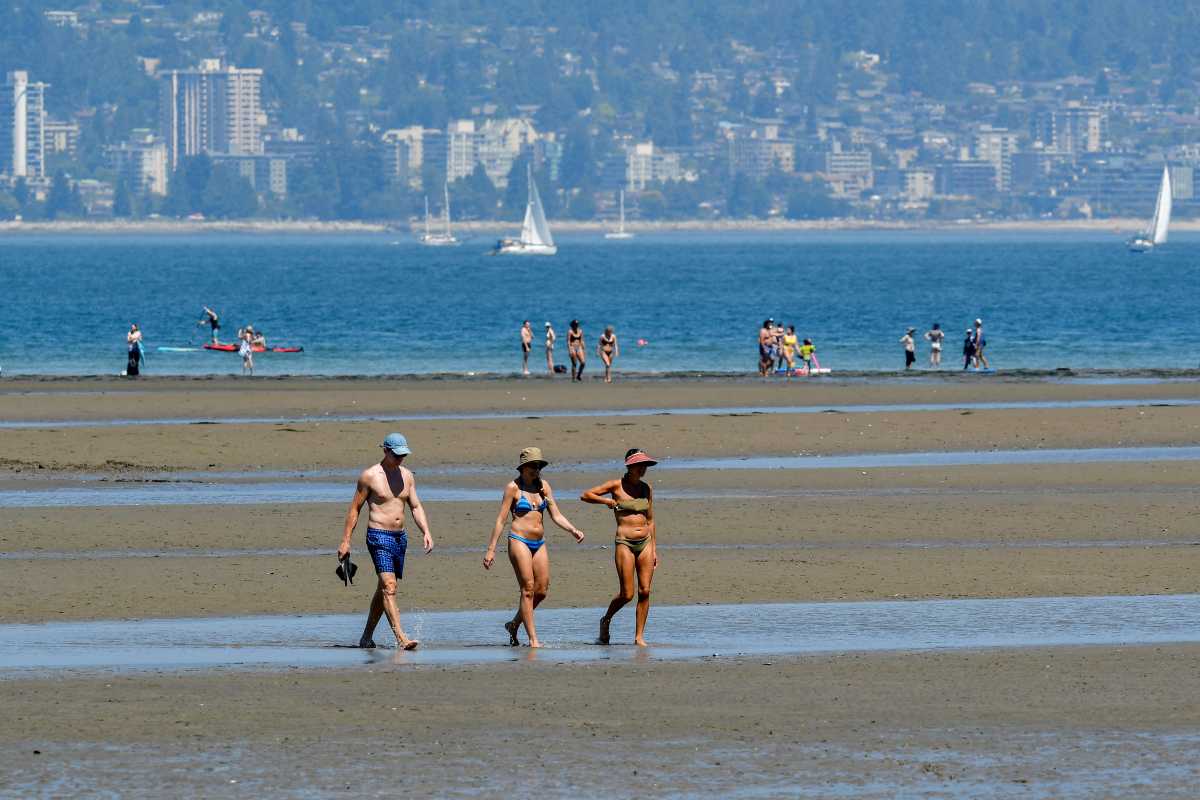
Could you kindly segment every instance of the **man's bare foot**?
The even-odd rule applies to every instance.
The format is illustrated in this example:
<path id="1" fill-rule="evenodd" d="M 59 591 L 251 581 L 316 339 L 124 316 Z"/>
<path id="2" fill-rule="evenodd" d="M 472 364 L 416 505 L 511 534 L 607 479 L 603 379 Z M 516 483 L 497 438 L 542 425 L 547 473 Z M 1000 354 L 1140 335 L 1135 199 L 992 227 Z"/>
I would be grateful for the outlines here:
<path id="1" fill-rule="evenodd" d="M 519 646 L 519 640 L 517 635 L 519 628 L 519 623 L 509 621 L 504 624 L 505 629 L 510 636 L 509 646 Z"/>
<path id="2" fill-rule="evenodd" d="M 376 643 L 370 638 L 365 636 L 360 638 L 358 645 L 359 648 L 368 649 L 373 649 L 377 647 Z"/>
<path id="3" fill-rule="evenodd" d="M 535 639 L 531 639 L 529 645 L 530 648 L 541 648 L 542 646 L 539 641 Z"/>
<path id="4" fill-rule="evenodd" d="M 417 649 L 420 644 L 418 640 L 406 639 L 398 642 L 401 649 L 407 651 L 411 651 Z"/>
<path id="5" fill-rule="evenodd" d="M 606 617 L 602 617 L 599 628 L 599 635 L 597 639 L 597 644 L 604 645 L 608 645 L 610 642 L 610 627 L 611 619 Z"/>
<path id="6" fill-rule="evenodd" d="M 635 640 L 635 645 L 643 647 L 648 646 L 646 641 L 641 637 L 637 637 Z"/>

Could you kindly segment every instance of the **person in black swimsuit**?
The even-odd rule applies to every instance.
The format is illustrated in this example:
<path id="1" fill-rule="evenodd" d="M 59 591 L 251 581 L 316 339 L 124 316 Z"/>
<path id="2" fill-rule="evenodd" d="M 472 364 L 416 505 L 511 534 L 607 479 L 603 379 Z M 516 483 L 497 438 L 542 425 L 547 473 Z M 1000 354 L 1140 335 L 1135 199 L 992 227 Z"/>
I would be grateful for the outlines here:
<path id="1" fill-rule="evenodd" d="M 584 335 L 578 320 L 572 320 L 568 333 L 568 352 L 572 366 L 572 380 L 582 382 L 582 375 L 585 365 L 585 354 Z"/>
<path id="2" fill-rule="evenodd" d="M 612 382 L 611 370 L 614 359 L 619 356 L 619 344 L 612 325 L 606 327 L 604 332 L 598 339 L 598 354 L 605 368 L 604 382 L 608 383 Z"/>
<path id="3" fill-rule="evenodd" d="M 219 317 L 215 311 L 204 305 L 204 316 L 198 321 L 197 325 L 203 325 L 208 324 L 211 329 L 211 339 L 213 344 L 218 344 L 218 332 L 220 328 Z"/>

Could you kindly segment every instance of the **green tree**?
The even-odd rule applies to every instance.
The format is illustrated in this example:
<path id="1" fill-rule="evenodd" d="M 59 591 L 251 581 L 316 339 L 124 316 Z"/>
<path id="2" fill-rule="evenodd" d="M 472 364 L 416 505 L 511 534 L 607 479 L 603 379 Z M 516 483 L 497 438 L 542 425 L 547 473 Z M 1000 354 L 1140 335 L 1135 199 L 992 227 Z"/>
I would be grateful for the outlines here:
<path id="1" fill-rule="evenodd" d="M 571 189 L 591 186 L 594 175 L 594 145 L 593 138 L 586 121 L 578 120 L 567 134 L 559 170 L 560 183 L 564 188 Z"/>
<path id="2" fill-rule="evenodd" d="M 127 218 L 133 216 L 133 206 L 131 194 L 127 181 L 122 179 L 117 182 L 114 193 L 113 212 L 114 217 L 123 218 Z"/>
<path id="3" fill-rule="evenodd" d="M 258 200 L 254 188 L 248 180 L 240 174 L 235 167 L 227 164 L 220 164 L 214 167 L 203 191 L 199 208 L 206 217 L 218 219 L 239 219 L 254 216 L 258 209 Z"/>
<path id="4" fill-rule="evenodd" d="M 45 215 L 48 220 L 56 220 L 60 215 L 65 216 L 71 214 L 73 204 L 72 193 L 70 182 L 64 172 L 59 171 L 54 176 L 45 206 Z"/>
<path id="5" fill-rule="evenodd" d="M 463 218 L 490 219 L 495 217 L 498 203 L 498 194 L 482 165 L 477 165 L 469 176 L 454 182 L 451 186 L 451 193 L 455 199 L 454 203 L 460 211 Z"/>
<path id="6" fill-rule="evenodd" d="M 846 215 L 848 209 L 845 204 L 834 200 L 830 195 L 826 184 L 818 180 L 806 181 L 797 181 L 789 195 L 788 193 L 785 215 L 788 219 L 798 220 L 821 219 Z"/>
<path id="7" fill-rule="evenodd" d="M 507 177 L 507 183 L 503 199 L 503 218 L 511 220 L 517 220 L 522 218 L 527 204 L 528 194 L 528 177 L 527 170 L 530 160 L 526 154 L 522 154 L 515 159 Z"/>
<path id="8" fill-rule="evenodd" d="M 595 219 L 597 210 L 593 193 L 589 190 L 580 189 L 570 195 L 567 205 L 565 216 L 572 219 L 583 220 L 590 220 Z"/>

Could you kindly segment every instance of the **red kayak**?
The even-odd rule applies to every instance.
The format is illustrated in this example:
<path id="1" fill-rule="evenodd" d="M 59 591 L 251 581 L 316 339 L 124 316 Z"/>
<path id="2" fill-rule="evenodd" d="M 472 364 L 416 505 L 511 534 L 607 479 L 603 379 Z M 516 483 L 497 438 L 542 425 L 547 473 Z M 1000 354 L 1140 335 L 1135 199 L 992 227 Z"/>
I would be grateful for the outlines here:
<path id="1" fill-rule="evenodd" d="M 259 346 L 253 346 L 252 351 L 256 353 L 266 352 L 281 353 L 296 353 L 303 352 L 303 347 L 274 347 L 266 348 Z M 240 346 L 237 344 L 213 344 L 209 343 L 202 346 L 207 350 L 226 352 L 237 352 Z"/>

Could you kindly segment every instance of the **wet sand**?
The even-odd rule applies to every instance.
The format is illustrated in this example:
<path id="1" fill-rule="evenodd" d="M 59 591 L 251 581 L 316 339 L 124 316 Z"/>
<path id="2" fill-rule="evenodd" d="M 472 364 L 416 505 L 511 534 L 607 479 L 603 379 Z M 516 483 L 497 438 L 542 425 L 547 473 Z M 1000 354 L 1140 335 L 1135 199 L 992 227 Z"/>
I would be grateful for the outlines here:
<path id="1" fill-rule="evenodd" d="M 899 791 L 922 796 L 1187 797 L 1194 787 L 1200 647 L 1176 646 L 860 655 L 564 667 L 546 659 L 476 668 L 389 668 L 315 673 L 121 676 L 92 681 L 71 678 L 0 683 L 0 696 L 9 724 L 0 728 L 0 787 L 73 787 L 131 795 L 270 796 L 384 795 L 453 796 L 537 791 L 556 796 L 670 795 L 895 797 Z"/>
<path id="2" fill-rule="evenodd" d="M 517 451 L 531 443 L 538 443 L 552 463 L 567 464 L 619 459 L 628 447 L 639 446 L 661 458 L 740 457 L 763 455 L 829 455 L 853 453 L 1181 445 L 1200 444 L 1200 406 L 1110 408 L 748 415 L 674 416 L 441 420 L 160 425 L 143 427 L 95 427 L 4 430 L 0 468 L 24 471 L 60 471 L 301 470 L 347 468 L 370 463 L 384 434 L 403 428 L 413 449 L 413 469 L 486 464 L 502 470 L 514 463 Z"/>
<path id="3" fill-rule="evenodd" d="M 895 787 L 997 797 L 1014 787 L 1060 796 L 1089 794 L 1059 781 L 1071 769 L 1086 774 L 1098 753 L 1129 759 L 1133 777 L 1161 765 L 1195 763 L 1196 744 L 1169 738 L 1197 728 L 1197 647 L 1176 646 L 858 655 L 622 665 L 555 665 L 550 650 L 530 662 L 482 668 L 386 667 L 352 671 L 78 677 L 0 682 L 0 705 L 13 722 L 0 733 L 0 794 L 41 794 L 75 762 L 95 764 L 93 793 L 157 775 L 142 793 L 236 794 L 239 775 L 265 795 L 395 790 L 398 771 L 417 795 L 540 788 L 554 795 L 736 793 L 738 783 L 783 796 L 813 787 L 887 798 Z M 1200 593 L 1199 462 L 1098 464 L 822 470 L 652 471 L 659 492 L 686 491 L 695 497 L 658 504 L 662 567 L 655 581 L 654 600 L 669 604 L 854 599 Z M 1200 408 L 1125 408 L 784 415 L 199 425 L 2 431 L 5 487 L 67 485 L 81 468 L 110 479 L 140 480 L 142 471 L 349 469 L 370 464 L 382 435 L 395 427 L 409 434 L 419 481 L 499 489 L 517 449 L 538 442 L 561 464 L 597 461 L 635 444 L 669 457 L 1196 444 L 1200 439 Z M 358 533 L 354 545 L 368 581 L 348 590 L 332 576 L 333 556 L 250 553 L 217 558 L 179 557 L 207 549 L 332 550 L 341 532 L 342 504 L 0 509 L 0 553 L 159 550 L 102 559 L 0 558 L 0 616 L 5 622 L 95 618 L 360 611 L 370 595 L 370 567 Z M 1122 398 L 1197 398 L 1200 383 L 1100 386 L 1043 383 L 806 385 L 677 381 L 575 387 L 538 381 L 535 405 L 521 382 L 151 381 L 135 385 L 86 380 L 31 382 L 38 395 L 0 394 L 0 420 L 485 410 L 546 410 L 572 403 L 590 408 Z M 507 608 L 516 597 L 508 565 L 484 573 L 479 552 L 497 512 L 490 502 L 429 502 L 439 553 L 411 556 L 401 592 L 401 609 Z M 564 496 L 563 509 L 589 536 L 583 549 L 550 530 L 554 577 L 549 605 L 596 606 L 615 590 L 610 557 L 612 515 Z M 565 492 L 610 474 L 589 470 L 547 476 Z M 1173 773 L 1155 779 L 1161 796 L 1186 796 L 1194 783 Z M 496 465 L 495 475 L 433 473 L 460 465 Z M 513 778 L 510 758 L 529 749 L 528 779 Z M 778 498 L 704 497 L 740 486 Z M 1001 787 L 989 795 L 969 778 Z"/>

